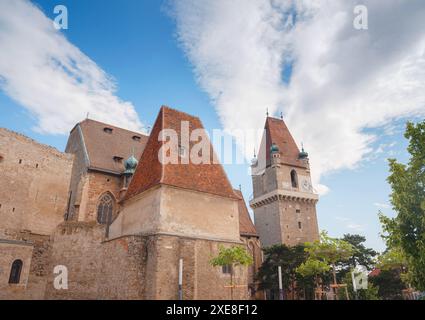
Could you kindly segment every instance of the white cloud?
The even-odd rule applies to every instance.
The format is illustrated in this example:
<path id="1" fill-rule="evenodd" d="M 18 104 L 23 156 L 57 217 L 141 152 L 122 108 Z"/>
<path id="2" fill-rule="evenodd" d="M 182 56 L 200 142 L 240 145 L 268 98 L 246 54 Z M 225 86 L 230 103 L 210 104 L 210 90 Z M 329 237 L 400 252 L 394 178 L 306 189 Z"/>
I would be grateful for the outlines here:
<path id="1" fill-rule="evenodd" d="M 421 0 L 400 1 L 396 0 L 377 1 L 373 0 L 362 1 L 369 9 L 369 29 L 365 31 L 354 30 L 353 25 L 355 0 L 335 1 L 245 0 L 176 0 L 173 4 L 178 36 L 184 50 L 194 67 L 195 73 L 201 87 L 208 93 L 216 107 L 224 128 L 258 129 L 262 127 L 266 106 L 272 112 L 284 110 L 286 121 L 298 143 L 303 141 L 310 155 L 314 182 L 318 184 L 322 175 L 332 171 L 355 167 L 372 150 L 371 143 L 377 139 L 374 135 L 364 133 L 365 128 L 389 127 L 394 120 L 402 117 L 425 114 L 425 3 Z M 293 71 L 289 86 L 282 81 L 282 71 L 287 61 L 293 61 Z M 287 15 L 296 12 L 296 23 L 292 28 L 285 25 Z"/>
<path id="2" fill-rule="evenodd" d="M 349 230 L 350 229 L 360 232 L 358 231 L 364 231 L 364 226 L 359 224 L 357 224 L 351 223 L 346 226 Z"/>
<path id="3" fill-rule="evenodd" d="M 392 207 L 389 204 L 376 202 L 375 204 L 374 202 L 374 206 L 375 206 L 382 209 L 389 209 Z"/>
<path id="4" fill-rule="evenodd" d="M 8 95 L 32 113 L 38 121 L 36 130 L 44 133 L 55 134 L 67 134 L 74 124 L 84 118 L 89 111 L 91 118 L 125 127 L 134 130 L 141 130 L 142 126 L 134 107 L 130 102 L 121 101 L 115 94 L 116 88 L 113 80 L 94 62 L 72 44 L 59 32 L 53 26 L 53 22 L 44 15 L 41 10 L 26 0 L 0 0 L 0 88 Z"/>

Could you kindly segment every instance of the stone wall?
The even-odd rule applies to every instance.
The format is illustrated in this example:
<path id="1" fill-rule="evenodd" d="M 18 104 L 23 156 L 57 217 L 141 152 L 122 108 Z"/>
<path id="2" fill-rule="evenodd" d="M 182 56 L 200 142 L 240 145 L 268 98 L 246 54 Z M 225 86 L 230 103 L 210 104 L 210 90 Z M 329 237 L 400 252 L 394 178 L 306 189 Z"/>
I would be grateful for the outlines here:
<path id="1" fill-rule="evenodd" d="M 7 238 L 5 234 L 8 230 L 28 230 L 36 234 L 49 235 L 63 219 L 68 200 L 68 189 L 72 164 L 72 156 L 60 152 L 53 148 L 38 143 L 22 135 L 0 128 L 0 238 Z"/>
<path id="2" fill-rule="evenodd" d="M 230 299 L 230 289 L 225 287 L 230 282 L 230 275 L 223 273 L 221 267 L 214 267 L 210 265 L 211 258 L 217 254 L 220 246 L 242 245 L 229 242 L 220 242 L 163 235 L 141 236 L 125 236 L 111 240 L 104 240 L 104 227 L 93 223 L 67 222 L 59 226 L 54 236 L 53 248 L 50 269 L 57 265 L 65 265 L 68 269 L 69 290 L 56 290 L 53 285 L 54 275 L 49 276 L 45 299 L 178 299 L 178 267 L 179 259 L 183 258 L 184 263 L 183 272 L 183 296 L 185 300 L 200 299 Z M 235 274 L 235 283 L 244 286 L 234 289 L 234 299 L 245 299 L 249 298 L 248 285 L 248 267 L 237 267 Z"/>
<path id="3" fill-rule="evenodd" d="M 122 235 L 157 233 L 215 240 L 223 240 L 239 242 L 239 217 L 237 200 L 214 195 L 162 185 L 160 187 L 151 189 L 125 202 L 121 212 L 111 226 L 111 237 L 118 237 Z"/>
<path id="4" fill-rule="evenodd" d="M 54 288 L 54 275 L 49 276 L 45 299 L 141 299 L 143 295 L 144 272 L 146 245 L 146 239 L 138 236 L 125 237 L 111 241 L 104 241 L 105 227 L 92 222 L 65 222 L 58 227 L 54 235 L 50 267 L 53 271 L 54 265 L 64 265 L 68 270 L 68 290 L 58 290 Z"/>

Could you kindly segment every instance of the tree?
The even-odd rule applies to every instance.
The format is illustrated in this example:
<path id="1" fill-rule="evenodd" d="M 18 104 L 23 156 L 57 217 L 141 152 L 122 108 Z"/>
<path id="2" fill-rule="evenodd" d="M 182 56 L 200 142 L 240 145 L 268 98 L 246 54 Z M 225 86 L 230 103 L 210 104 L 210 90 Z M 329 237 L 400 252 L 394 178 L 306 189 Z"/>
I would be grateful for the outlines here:
<path id="1" fill-rule="evenodd" d="M 366 241 L 366 237 L 356 234 L 352 235 L 350 234 L 344 234 L 342 240 L 352 245 L 354 251 L 352 256 L 346 262 L 352 267 L 359 265 L 365 266 L 368 270 L 372 270 L 374 266 L 375 262 L 375 258 L 378 253 L 374 250 L 370 248 L 366 248 L 363 243 Z"/>
<path id="2" fill-rule="evenodd" d="M 368 271 L 373 270 L 375 263 L 375 257 L 379 254 L 372 249 L 365 247 L 363 243 L 367 240 L 364 236 L 353 234 L 355 235 L 348 234 L 344 234 L 342 240 L 352 245 L 353 249 L 353 255 L 347 260 L 338 262 L 339 276 L 340 280 L 344 279 L 347 273 L 349 274 L 356 266 L 360 265 L 365 266 Z"/>
<path id="3" fill-rule="evenodd" d="M 234 275 L 234 268 L 237 266 L 247 266 L 253 264 L 253 259 L 251 255 L 246 251 L 246 249 L 241 246 L 234 246 L 227 248 L 220 246 L 218 255 L 210 260 L 211 266 L 230 266 L 230 276 L 231 274 L 230 280 L 231 298 L 233 301 L 233 291 L 234 285 L 233 281 Z"/>
<path id="4" fill-rule="evenodd" d="M 378 288 L 378 295 L 381 299 L 386 300 L 398 300 L 402 299 L 402 290 L 406 288 L 402 280 L 400 275 L 400 271 L 396 269 L 383 269 L 376 275 L 369 278 L 369 283 L 373 284 L 374 286 Z"/>
<path id="5" fill-rule="evenodd" d="M 329 264 L 323 261 L 311 258 L 308 258 L 305 262 L 300 265 L 296 270 L 301 276 L 306 277 L 313 277 L 314 279 L 315 287 L 317 288 L 320 286 L 319 279 L 324 277 L 329 271 L 331 268 Z M 322 282 L 322 292 L 323 290 L 323 280 Z"/>
<path id="6" fill-rule="evenodd" d="M 346 261 L 352 257 L 354 250 L 353 246 L 348 242 L 338 239 L 329 237 L 326 231 L 322 231 L 320 237 L 320 241 L 316 241 L 311 243 L 306 243 L 305 251 L 308 253 L 308 260 L 298 268 L 298 272 L 302 274 L 320 271 L 324 271 L 327 265 L 332 270 L 333 280 L 335 286 L 337 285 L 337 262 Z M 335 296 L 337 296 L 337 291 L 335 287 L 334 289 Z"/>
<path id="7" fill-rule="evenodd" d="M 397 214 L 395 218 L 388 218 L 381 214 L 379 216 L 384 232 L 383 238 L 385 239 L 388 248 L 398 248 L 402 251 L 407 262 L 411 283 L 419 290 L 425 290 L 425 121 L 415 124 L 408 122 L 405 137 L 409 140 L 408 151 L 411 156 L 407 164 L 398 163 L 395 159 L 389 159 L 390 173 L 388 180 L 392 190 L 390 197 L 393 208 Z"/>
<path id="8" fill-rule="evenodd" d="M 305 246 L 301 245 L 290 247 L 284 245 L 275 245 L 264 249 L 264 253 L 265 259 L 257 274 L 257 278 L 260 283 L 259 289 L 270 290 L 273 292 L 277 292 L 279 288 L 278 285 L 278 276 L 277 272 L 279 265 L 282 269 L 282 283 L 284 291 L 285 292 L 291 291 L 293 294 L 298 288 L 298 290 L 302 289 L 307 290 L 312 281 L 309 278 L 303 279 L 297 274 L 296 269 L 298 267 L 306 260 L 307 254 L 304 250 Z"/>

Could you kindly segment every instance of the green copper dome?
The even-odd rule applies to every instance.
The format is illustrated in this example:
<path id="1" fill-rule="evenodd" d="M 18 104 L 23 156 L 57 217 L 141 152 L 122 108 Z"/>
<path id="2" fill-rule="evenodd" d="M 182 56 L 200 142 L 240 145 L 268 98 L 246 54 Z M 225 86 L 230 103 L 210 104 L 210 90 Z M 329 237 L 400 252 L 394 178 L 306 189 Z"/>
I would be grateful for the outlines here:
<path id="1" fill-rule="evenodd" d="M 299 154 L 299 158 L 302 159 L 307 159 L 308 157 L 308 153 L 306 152 L 305 151 L 303 147 L 302 150 Z"/>
<path id="2" fill-rule="evenodd" d="M 270 148 L 270 152 L 272 153 L 276 153 L 280 151 L 279 150 L 278 146 L 274 143 L 273 143 Z"/>
<path id="3" fill-rule="evenodd" d="M 138 164 L 138 162 L 136 158 L 132 155 L 124 162 L 125 169 L 124 174 L 130 175 L 134 174 L 136 168 Z"/>

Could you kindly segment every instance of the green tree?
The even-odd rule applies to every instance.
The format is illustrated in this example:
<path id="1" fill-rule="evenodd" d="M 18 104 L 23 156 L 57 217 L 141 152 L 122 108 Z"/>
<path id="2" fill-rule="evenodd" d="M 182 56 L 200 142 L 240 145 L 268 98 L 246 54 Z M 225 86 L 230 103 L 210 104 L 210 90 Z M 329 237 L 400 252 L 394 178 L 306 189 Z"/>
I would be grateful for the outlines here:
<path id="1" fill-rule="evenodd" d="M 265 259 L 257 274 L 257 278 L 260 283 L 259 289 L 270 290 L 275 293 L 277 293 L 279 289 L 278 284 L 278 266 L 281 266 L 282 270 L 282 284 L 285 293 L 289 291 L 293 292 L 303 290 L 305 295 L 305 291 L 308 291 L 312 285 L 312 279 L 308 277 L 304 279 L 297 274 L 296 268 L 307 259 L 307 254 L 304 250 L 304 246 L 300 245 L 289 247 L 285 245 L 275 245 L 264 249 L 264 253 Z"/>
<path id="2" fill-rule="evenodd" d="M 407 164 L 398 163 L 395 159 L 389 159 L 390 171 L 390 175 L 388 179 L 392 192 L 390 196 L 393 207 L 397 214 L 395 218 L 388 218 L 381 214 L 379 215 L 384 232 L 383 238 L 385 239 L 388 248 L 398 248 L 402 251 L 407 263 L 411 282 L 413 286 L 420 290 L 425 290 L 425 121 L 415 124 L 408 122 L 405 137 L 409 140 L 408 151 L 411 156 Z"/>
<path id="3" fill-rule="evenodd" d="M 311 277 L 314 279 L 315 287 L 319 288 L 321 284 L 322 293 L 324 290 L 324 281 L 322 280 L 320 283 L 320 279 L 323 279 L 329 271 L 330 271 L 331 267 L 329 264 L 323 261 L 309 257 L 309 258 L 296 269 L 296 272 L 300 274 L 303 278 Z"/>
<path id="4" fill-rule="evenodd" d="M 373 269 L 376 262 L 375 258 L 378 254 L 375 250 L 365 247 L 364 243 L 367 239 L 365 237 L 357 234 L 344 234 L 342 240 L 352 245 L 353 249 L 353 253 L 351 257 L 345 261 L 341 261 L 338 263 L 339 274 L 339 278 L 341 281 L 345 278 L 347 273 L 350 274 L 352 269 L 359 265 L 365 266 L 369 271 Z"/>
<path id="5" fill-rule="evenodd" d="M 374 286 L 378 288 L 378 295 L 381 299 L 386 300 L 398 300 L 402 299 L 402 290 L 406 288 L 406 287 L 401 278 L 400 270 L 396 269 L 383 269 L 376 275 L 369 278 L 369 283 L 373 284 Z"/>
<path id="6" fill-rule="evenodd" d="M 246 251 L 246 249 L 241 246 L 234 246 L 227 248 L 220 246 L 218 255 L 210 260 L 210 264 L 213 266 L 230 266 L 230 281 L 231 299 L 233 299 L 233 293 L 234 285 L 233 281 L 234 275 L 234 268 L 237 266 L 247 266 L 253 264 L 253 259 L 251 255 Z"/>
<path id="7" fill-rule="evenodd" d="M 322 231 L 320 237 L 320 241 L 316 241 L 311 243 L 306 243 L 305 251 L 308 253 L 308 260 L 298 268 L 298 272 L 302 274 L 320 271 L 324 271 L 327 265 L 332 271 L 334 285 L 337 285 L 337 264 L 342 261 L 346 261 L 350 259 L 354 252 L 353 246 L 348 242 L 338 239 L 329 237 L 326 231 Z M 335 296 L 337 296 L 337 290 L 334 289 Z"/>

